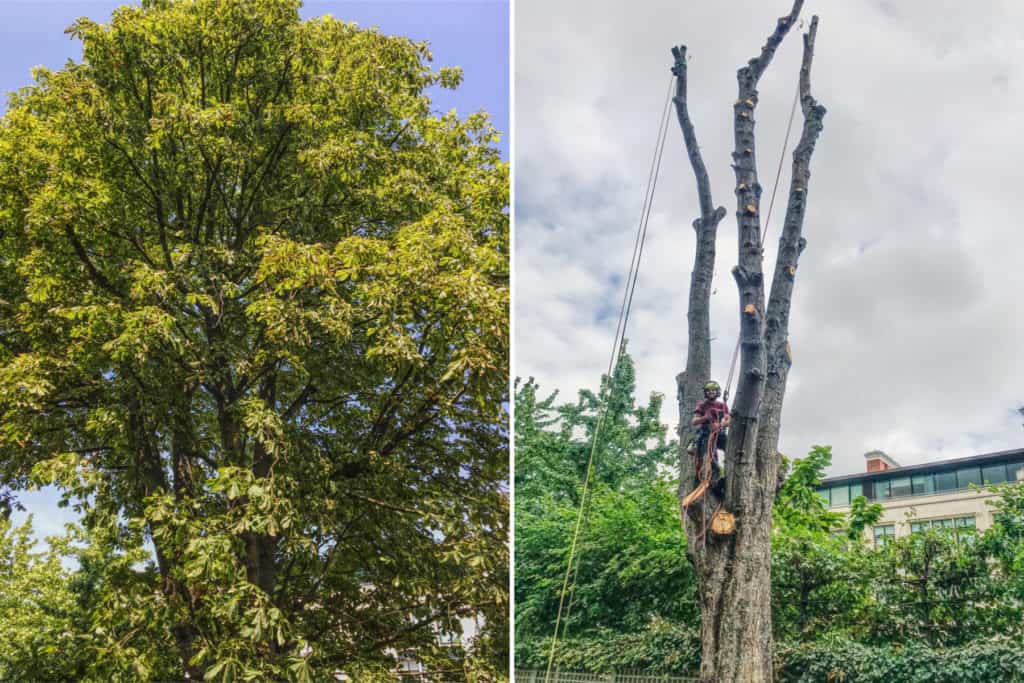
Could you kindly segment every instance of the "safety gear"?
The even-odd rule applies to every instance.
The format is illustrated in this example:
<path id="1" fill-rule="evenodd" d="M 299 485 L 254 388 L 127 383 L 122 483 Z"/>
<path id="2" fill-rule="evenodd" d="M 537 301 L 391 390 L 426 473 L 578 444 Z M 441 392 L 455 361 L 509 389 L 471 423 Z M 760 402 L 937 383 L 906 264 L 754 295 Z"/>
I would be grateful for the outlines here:
<path id="1" fill-rule="evenodd" d="M 716 398 L 721 392 L 721 387 L 717 382 L 713 381 L 709 381 L 703 387 L 705 398 Z M 713 396 L 709 396 L 708 394 L 713 392 Z"/>

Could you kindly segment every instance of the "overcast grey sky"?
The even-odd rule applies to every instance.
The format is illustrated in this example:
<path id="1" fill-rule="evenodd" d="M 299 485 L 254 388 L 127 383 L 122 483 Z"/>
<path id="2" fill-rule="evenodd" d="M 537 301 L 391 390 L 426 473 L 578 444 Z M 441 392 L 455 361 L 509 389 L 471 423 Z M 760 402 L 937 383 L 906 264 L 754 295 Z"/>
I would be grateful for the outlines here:
<path id="1" fill-rule="evenodd" d="M 881 448 L 903 465 L 1024 446 L 1024 430 L 1014 408 L 1024 404 L 1024 318 L 1019 298 L 1024 291 L 1019 215 L 1024 99 L 1024 3 L 1003 2 L 808 0 L 801 19 L 820 16 L 811 92 L 829 110 L 812 164 L 804 253 L 794 295 L 790 333 L 794 359 L 784 411 L 780 451 L 800 457 L 814 444 L 831 444 L 835 454 L 831 475 L 864 470 L 863 452 Z M 736 69 L 758 53 L 776 20 L 790 10 L 790 0 L 736 0 L 727 3 L 648 0 L 594 2 L 519 0 L 515 3 L 515 372 L 571 399 L 582 385 L 593 387 L 607 363 L 660 112 L 670 75 L 672 44 L 688 45 L 690 109 L 711 177 L 715 202 L 730 211 L 721 227 L 712 310 L 713 375 L 724 382 L 738 327 L 737 294 L 729 270 L 737 261 L 731 121 Z M 686 296 L 695 248 L 691 223 L 698 213 L 695 185 L 673 114 L 628 336 L 636 363 L 640 397 L 654 390 L 667 395 L 663 420 L 675 429 L 674 375 L 684 367 Z M 792 31 L 762 80 L 756 118 L 763 207 L 767 206 L 799 69 L 801 38 Z M 766 242 L 766 273 L 774 261 L 791 161 L 787 151 L 779 197 Z M 799 111 L 792 138 L 799 135 Z"/>

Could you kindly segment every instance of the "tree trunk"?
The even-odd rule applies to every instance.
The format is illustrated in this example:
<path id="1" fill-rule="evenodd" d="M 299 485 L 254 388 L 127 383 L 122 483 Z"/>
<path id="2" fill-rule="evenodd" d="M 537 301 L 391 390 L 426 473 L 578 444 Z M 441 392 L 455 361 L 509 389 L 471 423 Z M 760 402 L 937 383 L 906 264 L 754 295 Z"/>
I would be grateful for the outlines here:
<path id="1" fill-rule="evenodd" d="M 184 582 L 175 577 L 178 558 L 174 548 L 168 549 L 155 531 L 154 523 L 150 522 L 148 531 L 153 541 L 158 568 L 162 581 L 161 588 L 172 616 L 171 631 L 174 638 L 186 672 L 192 680 L 204 680 L 205 666 L 192 664 L 191 660 L 197 651 L 196 643 L 201 634 L 186 616 L 191 598 Z M 132 450 L 136 455 L 136 465 L 143 474 L 140 478 L 139 500 L 145 500 L 152 494 L 168 491 L 168 483 L 159 451 L 152 438 L 152 431 L 146 422 L 142 395 L 130 401 L 128 406 L 128 436 Z M 179 452 L 173 455 L 175 462 L 176 489 Z"/>
<path id="2" fill-rule="evenodd" d="M 725 486 L 721 496 L 713 489 L 681 512 L 688 554 L 698 576 L 702 618 L 701 680 L 716 683 L 771 681 L 773 652 L 770 591 L 772 506 L 777 488 L 779 457 L 777 450 L 782 404 L 791 357 L 788 341 L 789 309 L 798 258 L 805 245 L 802 232 L 811 157 L 825 111 L 810 95 L 810 68 L 817 23 L 815 16 L 805 37 L 799 89 L 804 121 L 801 139 L 793 155 L 793 177 L 770 298 L 765 302 L 759 184 L 755 154 L 754 113 L 758 99 L 756 85 L 802 8 L 802 0 L 796 0 L 789 15 L 781 18 L 759 55 L 738 71 L 739 96 L 734 106 L 734 151 L 739 247 L 738 264 L 732 271 L 738 287 L 740 303 L 740 366 L 725 461 Z M 686 453 L 692 415 L 710 373 L 710 293 L 717 227 L 726 209 L 713 209 L 710 185 L 687 108 L 685 47 L 673 48 L 677 80 L 676 109 L 697 184 L 702 216 L 693 223 L 697 236 L 695 264 L 691 279 L 688 315 L 688 347 L 686 371 L 677 377 L 680 421 L 680 495 L 693 489 L 694 464 Z M 735 532 L 722 536 L 709 531 L 711 516 L 720 509 L 735 515 Z"/>

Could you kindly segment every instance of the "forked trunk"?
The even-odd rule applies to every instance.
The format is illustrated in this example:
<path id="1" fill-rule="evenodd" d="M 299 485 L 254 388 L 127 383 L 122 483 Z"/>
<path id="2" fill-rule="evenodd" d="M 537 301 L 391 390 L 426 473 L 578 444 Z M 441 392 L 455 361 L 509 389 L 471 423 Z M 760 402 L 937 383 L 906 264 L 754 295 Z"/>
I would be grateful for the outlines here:
<path id="1" fill-rule="evenodd" d="M 793 156 L 793 174 L 770 298 L 765 300 L 760 198 L 762 185 L 758 182 L 754 125 L 758 81 L 800 12 L 803 0 L 796 0 L 790 14 L 780 20 L 759 55 L 738 71 L 739 96 L 734 106 L 734 152 L 739 246 L 738 265 L 732 270 L 740 294 L 740 363 L 725 462 L 725 482 L 720 494 L 715 487 L 685 508 L 681 500 L 694 486 L 694 463 L 685 450 L 692 437 L 691 419 L 705 382 L 710 379 L 710 295 L 717 227 L 727 210 L 713 205 L 709 180 L 687 109 L 686 48 L 673 48 L 677 114 L 697 183 L 701 215 L 693 224 L 698 239 L 688 307 L 688 349 L 686 370 L 677 377 L 680 418 L 680 477 L 681 519 L 687 538 L 687 551 L 699 579 L 702 620 L 701 680 L 710 683 L 754 683 L 772 680 L 773 649 L 770 594 L 772 505 L 777 488 L 780 459 L 777 450 L 782 405 L 791 356 L 788 338 L 789 309 L 798 260 L 805 245 L 802 233 L 811 157 L 825 111 L 810 95 L 810 70 L 818 18 L 813 18 L 805 38 L 799 92 L 804 122 L 801 138 Z M 719 525 L 710 524 L 720 512 Z"/>

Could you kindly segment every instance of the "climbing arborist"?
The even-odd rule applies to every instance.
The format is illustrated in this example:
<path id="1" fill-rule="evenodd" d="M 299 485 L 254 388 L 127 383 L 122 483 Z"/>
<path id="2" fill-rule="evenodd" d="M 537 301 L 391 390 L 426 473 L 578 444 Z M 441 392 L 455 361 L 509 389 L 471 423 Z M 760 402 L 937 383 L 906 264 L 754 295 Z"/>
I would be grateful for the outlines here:
<path id="1" fill-rule="evenodd" d="M 705 399 L 699 403 L 695 409 L 692 425 L 700 427 L 698 439 L 693 452 L 696 478 L 700 481 L 702 472 L 702 466 L 707 455 L 709 438 L 713 432 L 717 431 L 714 451 L 711 455 L 711 481 L 715 483 L 719 479 L 718 450 L 725 450 L 727 442 L 727 434 L 726 429 L 730 422 L 728 406 L 719 399 L 722 389 L 716 381 L 708 381 L 703 388 Z"/>

